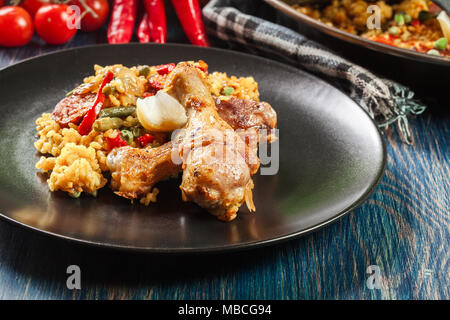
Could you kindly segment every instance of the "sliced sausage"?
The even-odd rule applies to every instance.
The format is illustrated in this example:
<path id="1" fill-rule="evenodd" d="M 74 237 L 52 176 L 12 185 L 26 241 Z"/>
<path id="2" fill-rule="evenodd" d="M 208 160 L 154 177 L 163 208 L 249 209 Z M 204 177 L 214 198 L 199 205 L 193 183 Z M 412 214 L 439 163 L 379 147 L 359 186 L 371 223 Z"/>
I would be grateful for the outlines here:
<path id="1" fill-rule="evenodd" d="M 92 93 L 83 96 L 74 94 L 61 100 L 56 106 L 52 114 L 52 119 L 65 128 L 70 123 L 79 124 L 84 116 L 92 106 L 96 98 L 96 94 Z"/>

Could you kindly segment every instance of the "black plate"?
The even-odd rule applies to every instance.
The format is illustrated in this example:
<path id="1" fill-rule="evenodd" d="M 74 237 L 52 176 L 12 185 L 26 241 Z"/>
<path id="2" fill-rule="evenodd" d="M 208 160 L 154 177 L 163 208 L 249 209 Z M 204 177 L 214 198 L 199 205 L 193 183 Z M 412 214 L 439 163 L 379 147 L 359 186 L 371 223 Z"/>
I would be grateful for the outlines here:
<path id="1" fill-rule="evenodd" d="M 367 114 L 348 97 L 330 85 L 302 71 L 265 59 L 229 51 L 181 45 L 108 45 L 84 47 L 37 57 L 0 70 L 0 94 L 2 98 L 0 126 L 0 212 L 7 219 L 56 236 L 92 244 L 157 252 L 214 251 L 258 246 L 297 236 L 321 227 L 339 218 L 362 203 L 374 189 L 382 175 L 385 163 L 385 146 L 379 131 Z M 236 220 L 229 223 L 220 222 L 197 206 L 180 200 L 179 181 L 161 182 L 158 203 L 146 207 L 129 202 L 114 195 L 108 187 L 101 190 L 97 199 L 89 197 L 72 199 L 61 193 L 50 193 L 44 178 L 34 167 L 39 156 L 33 146 L 35 139 L 35 120 L 43 112 L 50 112 L 58 101 L 86 76 L 92 74 L 94 64 L 105 65 L 119 63 L 130 66 L 140 64 L 157 64 L 202 59 L 208 62 L 211 70 L 224 71 L 231 75 L 252 75 L 259 83 L 261 98 L 271 103 L 278 113 L 280 134 L 279 173 L 272 176 L 255 176 L 254 198 L 257 210 L 254 215 L 242 209 Z"/>
<path id="2" fill-rule="evenodd" d="M 441 65 L 442 66 L 450 66 L 450 59 L 444 57 L 431 55 L 425 53 L 415 52 L 417 51 L 392 46 L 367 39 L 360 36 L 349 33 L 321 22 L 302 13 L 296 10 L 282 0 L 264 0 L 269 4 L 278 10 L 297 20 L 325 33 L 334 37 L 362 47 L 371 49 L 381 53 L 393 55 L 398 57 L 405 58 L 418 62 L 422 62 Z"/>

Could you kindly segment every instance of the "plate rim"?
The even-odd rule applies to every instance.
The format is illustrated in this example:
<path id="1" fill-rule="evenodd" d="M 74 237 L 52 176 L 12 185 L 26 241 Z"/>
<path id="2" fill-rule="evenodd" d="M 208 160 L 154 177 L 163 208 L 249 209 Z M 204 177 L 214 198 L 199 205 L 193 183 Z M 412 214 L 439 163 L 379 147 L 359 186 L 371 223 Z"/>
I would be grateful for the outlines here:
<path id="1" fill-rule="evenodd" d="M 377 52 L 411 60 L 445 66 L 450 67 L 450 58 L 441 57 L 418 52 L 408 49 L 396 47 L 366 39 L 360 36 L 349 33 L 321 22 L 297 11 L 281 0 L 263 0 L 267 3 L 279 11 L 291 17 L 300 22 L 305 23 L 319 31 L 339 39 Z"/>
<path id="2" fill-rule="evenodd" d="M 189 247 L 167 248 L 137 247 L 139 246 L 114 244 L 82 239 L 60 234 L 47 230 L 40 229 L 14 219 L 1 212 L 0 213 L 0 218 L 13 225 L 23 227 L 39 234 L 63 240 L 80 245 L 87 245 L 92 247 L 109 249 L 132 252 L 138 252 L 152 254 L 186 254 L 199 253 L 204 254 L 247 250 L 259 248 L 295 239 L 318 230 L 338 220 L 359 207 L 374 193 L 384 175 L 387 161 L 387 152 L 386 143 L 382 133 L 374 121 L 365 110 L 361 107 L 343 91 L 320 78 L 303 70 L 294 67 L 290 65 L 266 58 L 241 52 L 219 48 L 215 48 L 193 47 L 193 45 L 173 43 L 160 44 L 152 43 L 129 43 L 125 44 L 118 44 L 112 45 L 118 47 L 136 46 L 139 47 L 162 47 L 195 48 L 199 50 L 212 51 L 239 56 L 245 56 L 245 57 L 277 65 L 297 73 L 305 74 L 311 77 L 315 80 L 333 88 L 348 98 L 367 118 L 374 127 L 377 137 L 382 149 L 382 158 L 375 178 L 365 192 L 355 201 L 351 205 L 337 213 L 328 219 L 308 228 L 283 235 L 263 240 L 257 240 L 244 243 L 231 245 L 196 248 Z M 16 67 L 48 56 L 74 51 L 104 47 L 110 47 L 110 44 L 95 44 L 93 45 L 79 46 L 51 52 L 27 58 L 15 63 L 0 69 L 0 79 L 4 72 L 9 72 Z"/>

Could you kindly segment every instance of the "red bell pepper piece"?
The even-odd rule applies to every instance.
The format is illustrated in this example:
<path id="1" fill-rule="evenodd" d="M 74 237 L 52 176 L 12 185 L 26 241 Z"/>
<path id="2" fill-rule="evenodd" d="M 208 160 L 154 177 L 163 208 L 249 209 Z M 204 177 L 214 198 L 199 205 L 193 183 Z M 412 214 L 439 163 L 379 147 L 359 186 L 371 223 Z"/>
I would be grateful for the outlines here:
<path id="1" fill-rule="evenodd" d="M 107 137 L 107 142 L 109 149 L 112 149 L 120 147 L 127 146 L 128 144 L 121 136 L 120 132 L 118 132 L 117 136 L 114 138 Z"/>
<path id="2" fill-rule="evenodd" d="M 149 80 L 150 89 L 151 89 L 155 92 L 156 92 L 164 88 L 164 86 L 160 83 L 152 78 L 150 79 Z"/>
<path id="3" fill-rule="evenodd" d="M 173 63 L 168 63 L 170 64 L 163 65 L 159 65 L 155 67 L 159 75 L 165 75 L 169 73 L 175 68 L 175 64 Z"/>
<path id="4" fill-rule="evenodd" d="M 108 72 L 102 82 L 100 86 L 95 100 L 93 105 L 84 117 L 78 129 L 79 134 L 84 135 L 88 135 L 91 130 L 93 124 L 97 118 L 100 111 L 102 109 L 105 97 L 102 91 L 106 84 L 107 84 L 113 79 L 114 75 L 112 72 Z"/>
<path id="5" fill-rule="evenodd" d="M 209 42 L 206 33 L 202 17 L 200 6 L 198 0 L 172 0 L 173 5 L 184 30 L 191 43 L 195 45 L 209 47 Z"/>
<path id="6" fill-rule="evenodd" d="M 197 68 L 204 72 L 208 72 L 208 66 L 205 61 L 201 60 L 199 60 L 197 64 Z"/>
<path id="7" fill-rule="evenodd" d="M 167 35 L 166 18 L 164 4 L 163 0 L 144 0 L 144 4 L 148 15 L 148 20 L 151 38 L 152 41 L 156 43 L 165 43 L 166 41 Z"/>
<path id="8" fill-rule="evenodd" d="M 114 2 L 109 24 L 107 34 L 108 43 L 113 44 L 122 43 L 126 43 L 130 42 L 133 32 L 136 16 L 138 0 L 114 0 Z"/>
<path id="9" fill-rule="evenodd" d="M 140 143 L 142 147 L 144 147 L 150 143 L 155 139 L 152 135 L 148 134 L 146 134 L 139 137 L 137 139 Z"/>
<path id="10" fill-rule="evenodd" d="M 148 15 L 149 14 L 145 13 L 142 18 L 140 23 L 139 24 L 137 32 L 137 36 L 139 40 L 140 43 L 146 43 L 150 42 L 151 38 L 150 33 L 150 28 L 148 20 Z"/>
<path id="11" fill-rule="evenodd" d="M 417 27 L 419 24 L 420 26 L 420 20 L 418 19 L 413 19 L 410 23 L 412 26 Z"/>

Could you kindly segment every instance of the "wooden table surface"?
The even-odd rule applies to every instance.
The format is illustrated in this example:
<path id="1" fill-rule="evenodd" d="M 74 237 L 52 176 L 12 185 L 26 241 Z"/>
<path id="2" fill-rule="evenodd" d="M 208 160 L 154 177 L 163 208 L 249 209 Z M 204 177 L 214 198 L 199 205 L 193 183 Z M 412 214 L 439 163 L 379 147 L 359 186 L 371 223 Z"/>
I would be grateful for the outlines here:
<path id="1" fill-rule="evenodd" d="M 0 299 L 310 299 L 449 299 L 450 295 L 449 172 L 449 134 L 448 97 L 429 108 L 425 114 L 410 121 L 416 142 L 414 146 L 403 145 L 395 132 L 386 134 L 388 157 L 386 173 L 376 191 L 364 205 L 335 223 L 307 236 L 281 244 L 250 251 L 209 255 L 164 256 L 129 253 L 84 246 L 52 238 L 0 221 Z M 105 31 L 92 34 L 78 34 L 70 43 L 60 47 L 45 46 L 37 37 L 27 47 L 12 49 L 0 48 L 0 68 L 43 53 L 64 48 L 104 42 Z M 68 290 L 66 286 L 66 267 L 73 264 L 79 265 L 82 271 L 81 290 Z M 369 289 L 366 284 L 369 275 L 366 271 L 369 265 L 377 265 L 381 273 L 381 289 Z M 186 41 L 176 24 L 169 32 L 169 41 Z"/>

